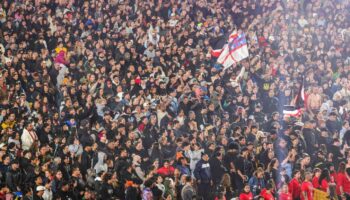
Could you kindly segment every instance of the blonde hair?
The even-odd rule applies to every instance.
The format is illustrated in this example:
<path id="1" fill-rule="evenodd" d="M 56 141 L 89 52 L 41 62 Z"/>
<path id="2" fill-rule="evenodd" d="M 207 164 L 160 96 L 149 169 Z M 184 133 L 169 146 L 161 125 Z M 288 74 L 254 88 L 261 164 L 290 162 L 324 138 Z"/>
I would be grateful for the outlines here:
<path id="1" fill-rule="evenodd" d="M 222 178 L 221 181 L 221 185 L 224 187 L 230 187 L 231 185 L 231 178 L 229 174 L 227 173 L 225 173 Z"/>

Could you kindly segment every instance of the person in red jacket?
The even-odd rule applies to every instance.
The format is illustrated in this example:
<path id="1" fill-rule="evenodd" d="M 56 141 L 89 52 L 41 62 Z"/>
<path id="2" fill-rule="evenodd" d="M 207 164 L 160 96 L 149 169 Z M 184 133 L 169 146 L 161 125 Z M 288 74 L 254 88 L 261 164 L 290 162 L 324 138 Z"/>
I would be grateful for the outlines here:
<path id="1" fill-rule="evenodd" d="M 344 199 L 349 199 L 350 197 L 350 168 L 348 168 L 345 170 L 346 172 L 343 177 L 340 178 L 342 179 L 338 179 L 337 187 L 338 186 L 339 186 L 340 194 L 339 196 Z"/>
<path id="2" fill-rule="evenodd" d="M 289 190 L 292 195 L 293 200 L 298 200 L 300 199 L 301 191 L 301 182 L 300 180 L 301 174 L 299 170 L 295 170 L 297 171 L 294 171 L 294 175 L 292 180 L 290 181 L 289 186 Z"/>
<path id="3" fill-rule="evenodd" d="M 274 195 L 274 184 L 272 180 L 269 180 L 266 186 L 266 188 L 265 188 L 261 191 L 260 196 L 264 198 L 264 200 L 275 200 Z"/>
<path id="4" fill-rule="evenodd" d="M 336 194 L 339 196 L 341 196 L 343 192 L 342 193 L 343 189 L 342 186 L 343 188 L 342 182 L 343 184 L 343 179 L 346 178 L 346 171 L 345 173 L 346 164 L 343 162 L 342 161 L 339 165 L 338 171 L 336 177 Z"/>
<path id="5" fill-rule="evenodd" d="M 288 185 L 287 184 L 283 184 L 281 190 L 279 194 L 279 198 L 277 199 L 282 200 L 292 200 L 292 196 L 290 192 L 289 194 L 288 187 Z"/>
<path id="6" fill-rule="evenodd" d="M 244 187 L 243 192 L 240 194 L 239 199 L 242 200 L 253 200 L 253 195 L 251 191 L 250 192 L 250 188 L 249 184 L 246 184 Z"/>
<path id="7" fill-rule="evenodd" d="M 303 200 L 313 200 L 313 193 L 314 187 L 313 189 L 313 184 L 311 183 L 312 175 L 310 172 L 306 172 L 305 175 L 305 179 L 303 183 L 301 185 L 301 195 L 300 199 Z"/>
<path id="8" fill-rule="evenodd" d="M 319 168 L 315 168 L 314 171 L 314 176 L 312 180 L 313 187 L 317 189 L 320 188 L 319 182 L 319 178 L 321 174 L 321 170 Z"/>
<path id="9" fill-rule="evenodd" d="M 174 167 L 170 165 L 169 161 L 165 161 L 163 167 L 159 168 L 157 171 L 158 174 L 164 176 L 169 177 L 167 176 L 172 176 L 174 173 L 175 169 Z"/>
<path id="10" fill-rule="evenodd" d="M 330 177 L 330 173 L 328 169 L 323 169 L 320 176 L 319 181 L 320 189 L 325 192 L 330 193 L 329 188 L 329 184 L 331 180 Z"/>

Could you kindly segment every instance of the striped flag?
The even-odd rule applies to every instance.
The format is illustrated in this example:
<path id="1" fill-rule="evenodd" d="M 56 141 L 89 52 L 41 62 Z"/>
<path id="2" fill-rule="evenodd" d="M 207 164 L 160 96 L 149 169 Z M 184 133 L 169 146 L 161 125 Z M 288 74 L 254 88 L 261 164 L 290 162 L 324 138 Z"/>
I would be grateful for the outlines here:
<path id="1" fill-rule="evenodd" d="M 228 43 L 232 42 L 232 41 L 237 35 L 236 31 L 234 31 L 228 36 L 228 40 L 225 38 L 227 38 L 227 34 L 226 36 L 222 36 L 216 39 L 212 42 L 213 50 L 211 51 L 211 55 L 216 58 L 218 58 L 223 51 L 226 47 Z"/>
<path id="2" fill-rule="evenodd" d="M 299 89 L 298 92 L 297 96 L 296 96 L 294 101 L 295 101 L 294 106 L 290 105 L 288 105 L 284 106 L 283 113 L 285 116 L 298 117 L 302 114 L 302 108 L 304 108 L 305 102 L 305 95 L 304 82 L 304 78 L 303 78 Z"/>
<path id="3" fill-rule="evenodd" d="M 226 69 L 232 65 L 241 61 L 249 56 L 247 41 L 244 33 L 238 34 L 236 30 L 229 36 L 229 40 L 222 50 L 219 57 L 218 56 L 217 62 L 224 66 L 224 70 Z"/>

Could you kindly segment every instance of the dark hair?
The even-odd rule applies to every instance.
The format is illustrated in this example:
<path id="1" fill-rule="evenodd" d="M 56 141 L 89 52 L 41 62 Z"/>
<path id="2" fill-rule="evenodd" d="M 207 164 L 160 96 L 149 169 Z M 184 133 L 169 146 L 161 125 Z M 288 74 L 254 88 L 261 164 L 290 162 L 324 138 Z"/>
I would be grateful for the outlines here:
<path id="1" fill-rule="evenodd" d="M 147 187 L 151 187 L 153 183 L 153 180 L 152 179 L 148 179 L 144 182 L 144 186 Z"/>
<path id="2" fill-rule="evenodd" d="M 328 169 L 323 169 L 319 178 L 319 182 L 320 186 L 321 184 L 324 179 L 328 182 L 330 181 L 330 173 Z"/>
<path id="3" fill-rule="evenodd" d="M 266 185 L 266 189 L 269 190 L 273 189 L 275 185 L 273 180 L 272 179 L 268 181 Z"/>
<path id="4" fill-rule="evenodd" d="M 349 177 L 350 175 L 350 168 L 346 168 L 346 172 Z"/>
<path id="5" fill-rule="evenodd" d="M 345 173 L 346 169 L 346 165 L 345 162 L 341 162 L 339 165 L 338 169 L 338 173 Z"/>
<path id="6" fill-rule="evenodd" d="M 103 177 L 103 181 L 106 182 L 111 179 L 112 175 L 111 173 L 106 173 Z"/>
<path id="7" fill-rule="evenodd" d="M 192 177 L 190 176 L 186 176 L 185 179 L 186 182 L 191 182 L 192 181 Z"/>
<path id="8" fill-rule="evenodd" d="M 268 165 L 268 171 L 271 171 L 273 167 L 278 160 L 277 158 L 273 158 Z"/>
<path id="9" fill-rule="evenodd" d="M 293 173 L 293 178 L 297 173 L 301 172 L 299 170 L 295 170 Z"/>

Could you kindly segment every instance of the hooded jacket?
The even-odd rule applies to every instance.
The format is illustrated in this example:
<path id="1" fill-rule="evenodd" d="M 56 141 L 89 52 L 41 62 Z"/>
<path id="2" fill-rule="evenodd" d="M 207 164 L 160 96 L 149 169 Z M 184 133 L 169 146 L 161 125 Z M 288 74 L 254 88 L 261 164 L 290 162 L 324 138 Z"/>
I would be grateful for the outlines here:
<path id="1" fill-rule="evenodd" d="M 106 163 L 105 164 L 104 160 L 106 156 L 106 154 L 102 152 L 98 152 L 98 160 L 95 166 L 94 167 L 94 168 L 96 172 L 96 174 L 100 173 L 102 171 L 107 172 L 108 167 Z"/>
<path id="2" fill-rule="evenodd" d="M 208 161 L 204 161 L 202 158 L 196 165 L 196 167 L 194 171 L 194 175 L 196 179 L 201 181 L 203 183 L 209 183 L 212 179 L 211 174 L 210 165 Z"/>

